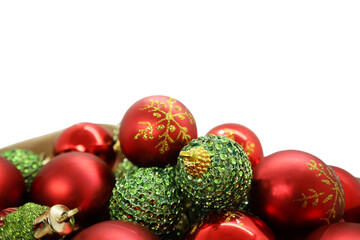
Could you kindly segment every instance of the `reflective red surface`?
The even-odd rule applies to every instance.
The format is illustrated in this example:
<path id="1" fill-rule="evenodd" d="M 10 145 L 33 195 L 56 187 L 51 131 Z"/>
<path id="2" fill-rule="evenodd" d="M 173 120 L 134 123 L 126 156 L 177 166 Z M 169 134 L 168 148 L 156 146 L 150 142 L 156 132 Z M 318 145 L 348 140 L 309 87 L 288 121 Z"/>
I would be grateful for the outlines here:
<path id="1" fill-rule="evenodd" d="M 313 229 L 326 224 L 337 222 L 342 218 L 344 211 L 344 192 L 340 181 L 335 172 L 322 161 L 315 156 L 305 152 L 293 150 L 287 150 L 272 154 L 263 158 L 255 168 L 253 174 L 253 184 L 250 193 L 249 203 L 253 212 L 267 222 L 271 227 L 275 226 L 282 229 L 292 228 L 305 229 Z"/>
<path id="2" fill-rule="evenodd" d="M 236 239 L 249 240 L 271 240 L 275 239 L 273 234 L 270 228 L 259 218 L 247 212 L 240 210 L 234 210 L 230 211 L 225 211 L 217 212 L 210 213 L 203 217 L 190 227 L 185 235 L 184 240 L 232 240 Z"/>
<path id="3" fill-rule="evenodd" d="M 110 220 L 108 221 L 101 222 L 94 225 L 85 229 L 76 235 L 73 240 L 130 240 L 160 240 L 156 235 L 146 228 L 132 222 L 127 222 L 116 220 Z"/>
<path id="4" fill-rule="evenodd" d="M 143 98 L 132 105 L 124 115 L 120 124 L 119 134 L 119 138 L 123 154 L 132 162 L 137 165 L 143 167 L 150 167 L 152 166 L 163 167 L 169 164 L 176 165 L 178 155 L 181 149 L 192 139 L 197 137 L 197 129 L 195 121 L 191 113 L 182 103 L 175 99 L 165 96 L 157 95 Z"/>
<path id="5" fill-rule="evenodd" d="M 115 159 L 115 152 L 113 149 L 114 141 L 112 132 L 100 125 L 86 122 L 82 122 L 74 125 L 62 131 L 57 138 L 54 145 L 54 154 L 58 155 L 65 152 L 73 151 L 82 152 L 87 152 L 96 155 L 111 165 Z"/>
<path id="6" fill-rule="evenodd" d="M 360 224 L 358 223 L 334 223 L 329 225 L 321 227 L 312 232 L 306 239 L 307 240 L 359 240 L 360 238 Z"/>
<path id="7" fill-rule="evenodd" d="M 90 153 L 72 152 L 68 152 L 55 157 L 39 171 L 33 182 L 31 190 L 31 201 L 40 204 L 50 206 L 57 204 L 61 204 L 66 206 L 70 209 L 79 208 L 79 213 L 75 215 L 76 223 L 82 223 L 87 222 L 102 215 L 112 192 L 112 189 L 115 183 L 115 178 L 109 166 L 98 157 Z"/>
<path id="8" fill-rule="evenodd" d="M 11 207 L 16 207 L 20 206 L 23 202 L 25 197 L 25 189 L 26 191 L 25 181 L 20 171 L 16 167 L 16 166 L 4 157 L 0 156 L 0 211 L 6 208 Z"/>
<path id="9" fill-rule="evenodd" d="M 252 130 L 242 125 L 234 123 L 226 123 L 217 126 L 210 130 L 206 135 L 212 134 L 225 136 L 232 139 L 241 145 L 248 156 L 253 168 L 257 165 L 261 158 L 263 158 L 263 151 L 261 143 L 259 139 Z"/>

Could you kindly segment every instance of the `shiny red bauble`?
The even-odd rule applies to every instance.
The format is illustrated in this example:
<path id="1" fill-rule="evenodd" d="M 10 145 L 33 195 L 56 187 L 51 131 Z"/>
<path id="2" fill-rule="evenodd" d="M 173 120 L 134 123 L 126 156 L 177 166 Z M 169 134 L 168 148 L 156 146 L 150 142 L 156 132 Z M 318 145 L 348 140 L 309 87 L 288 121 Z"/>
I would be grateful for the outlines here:
<path id="1" fill-rule="evenodd" d="M 82 122 L 69 127 L 62 131 L 58 136 L 55 141 L 54 146 L 54 155 L 58 155 L 62 153 L 72 151 L 83 152 L 87 152 L 96 155 L 111 165 L 114 161 L 116 156 L 115 152 L 113 149 L 114 141 L 112 132 L 106 128 L 98 124 L 91 123 L 87 122 Z"/>
<path id="2" fill-rule="evenodd" d="M 0 156 L 0 211 L 6 208 L 11 207 L 15 207 L 19 206 L 23 203 L 25 196 L 26 192 L 25 180 L 21 173 L 16 167 L 16 166 L 4 157 Z"/>
<path id="3" fill-rule="evenodd" d="M 133 222 L 128 222 L 117 220 L 107 220 L 109 221 L 104 221 L 93 225 L 85 229 L 76 235 L 71 239 L 76 240 L 125 240 L 160 240 L 157 236 L 148 229 L 140 225 Z"/>
<path id="4" fill-rule="evenodd" d="M 120 123 L 119 136 L 120 143 L 123 154 L 133 163 L 138 166 L 145 167 L 153 167 L 151 166 L 163 167 L 169 164 L 176 165 L 178 155 L 183 146 L 187 145 L 192 138 L 197 138 L 197 129 L 195 121 L 191 113 L 182 103 L 175 99 L 167 96 L 156 95 L 143 98 L 132 105 L 124 115 Z"/>
<path id="5" fill-rule="evenodd" d="M 346 223 L 335 223 L 321 227 L 312 232 L 306 239 L 307 240 L 359 240 L 360 238 L 360 224 L 358 223 L 350 223 L 344 222 Z"/>
<path id="6" fill-rule="evenodd" d="M 253 172 L 253 184 L 251 189 L 249 202 L 251 206 L 252 211 L 266 222 L 272 227 L 283 229 L 301 229 L 312 230 L 320 226 L 332 223 L 337 222 L 342 218 L 344 211 L 344 192 L 340 181 L 335 172 L 321 160 L 315 156 L 305 152 L 294 150 L 285 150 L 270 155 L 263 158 L 255 168 Z"/>
<path id="7" fill-rule="evenodd" d="M 275 238 L 273 234 L 271 229 L 259 218 L 245 211 L 239 210 L 232 210 L 230 211 L 212 212 L 199 219 L 196 223 L 191 226 L 185 234 L 184 240 L 231 240 L 235 239 L 250 240 L 274 240 Z"/>
<path id="8" fill-rule="evenodd" d="M 40 204 L 48 206 L 52 206 L 56 204 L 66 205 L 69 209 L 78 208 L 79 213 L 75 215 L 75 219 L 80 225 L 84 223 L 90 222 L 102 215 L 107 205 L 112 192 L 112 189 L 115 183 L 115 178 L 109 166 L 102 160 L 98 157 L 90 153 L 72 152 L 68 152 L 54 157 L 49 163 L 42 167 L 33 181 L 31 189 L 31 201 Z"/>
<path id="9" fill-rule="evenodd" d="M 345 200 L 345 211 L 343 217 L 346 223 L 347 222 L 360 222 L 360 181 L 354 176 L 350 173 L 343 169 L 335 166 L 331 166 L 334 171 L 335 171 L 341 182 L 344 190 Z"/>
<path id="10" fill-rule="evenodd" d="M 232 123 L 226 123 L 217 126 L 210 130 L 206 135 L 212 134 L 217 135 L 221 135 L 229 138 L 233 140 L 242 146 L 244 150 L 247 154 L 252 165 L 253 169 L 264 156 L 262 147 L 261 143 L 259 139 L 253 131 L 246 127 L 240 124 Z"/>

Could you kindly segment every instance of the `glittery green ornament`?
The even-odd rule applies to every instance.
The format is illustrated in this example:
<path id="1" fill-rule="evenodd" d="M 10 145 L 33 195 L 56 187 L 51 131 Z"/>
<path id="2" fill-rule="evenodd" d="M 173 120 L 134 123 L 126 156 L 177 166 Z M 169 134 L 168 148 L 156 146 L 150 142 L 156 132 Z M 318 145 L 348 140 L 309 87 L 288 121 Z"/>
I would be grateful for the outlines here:
<path id="1" fill-rule="evenodd" d="M 118 179 L 113 190 L 113 194 L 110 200 L 110 215 L 112 219 L 134 221 L 148 228 L 161 237 L 166 236 L 174 230 L 176 224 L 180 220 L 182 212 L 184 208 L 182 201 L 182 197 L 178 188 L 175 182 L 175 171 L 173 167 L 162 168 L 153 167 L 149 168 L 139 168 L 135 171 L 131 172 L 126 172 L 122 177 Z"/>
<path id="2" fill-rule="evenodd" d="M 0 239 L 13 240 L 17 240 L 21 239 L 25 240 L 36 239 L 34 236 L 34 228 L 33 223 L 34 219 L 46 211 L 49 207 L 36 204 L 30 202 L 18 208 L 18 210 L 9 214 L 5 217 L 4 224 L 0 229 Z"/>
<path id="3" fill-rule="evenodd" d="M 139 168 L 130 161 L 126 158 L 124 158 L 124 159 L 118 166 L 114 173 L 116 180 L 122 177 L 125 173 L 137 171 L 136 170 Z"/>
<path id="4" fill-rule="evenodd" d="M 250 188 L 252 177 L 252 173 L 251 164 L 247 155 L 239 144 L 232 140 L 226 137 L 218 135 L 208 135 L 193 140 L 181 150 L 176 167 L 176 181 L 184 195 L 191 200 L 194 205 L 201 207 L 206 210 L 229 208 L 233 208 L 239 206 L 241 202 L 245 199 Z"/>
<path id="5" fill-rule="evenodd" d="M 17 149 L 12 149 L 1 153 L 0 155 L 4 157 L 13 163 L 20 171 L 25 179 L 26 189 L 27 187 L 27 192 L 30 192 L 32 182 L 38 172 L 47 161 L 44 156 L 39 155 L 29 150 Z"/>

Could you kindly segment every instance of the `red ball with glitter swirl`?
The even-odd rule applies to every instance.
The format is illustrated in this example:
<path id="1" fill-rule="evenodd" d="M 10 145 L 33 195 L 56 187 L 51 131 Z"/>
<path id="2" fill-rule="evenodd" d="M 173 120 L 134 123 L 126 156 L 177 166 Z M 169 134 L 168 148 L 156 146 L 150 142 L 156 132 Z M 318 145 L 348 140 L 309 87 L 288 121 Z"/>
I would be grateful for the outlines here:
<path id="1" fill-rule="evenodd" d="M 197 138 L 197 130 L 196 123 L 191 113 L 182 103 L 175 99 L 167 96 L 156 95 L 143 98 L 132 105 L 124 115 L 120 123 L 119 138 L 122 152 L 131 162 L 138 166 L 145 167 L 153 167 L 151 166 L 163 167 L 167 165 L 175 165 L 177 161 L 177 157 L 182 147 L 189 143 L 191 139 Z"/>
<path id="2" fill-rule="evenodd" d="M 310 231 L 320 226 L 332 223 L 337 222 L 342 218 L 344 211 L 344 193 L 342 185 L 338 177 L 331 167 L 327 166 L 324 162 L 315 156 L 305 152 L 294 150 L 285 150 L 270 155 L 263 158 L 255 168 L 253 172 L 253 184 L 250 192 L 249 201 L 252 211 L 270 225 L 271 228 L 283 229 L 282 231 L 290 230 L 295 232 L 298 230 L 302 232 Z"/>
<path id="3" fill-rule="evenodd" d="M 261 143 L 259 139 L 253 131 L 246 127 L 240 124 L 232 123 L 226 123 L 217 126 L 210 130 L 206 135 L 212 134 L 217 135 L 221 135 L 229 138 L 233 140 L 242 146 L 244 150 L 247 154 L 252 165 L 253 169 L 264 156 L 262 147 Z"/>

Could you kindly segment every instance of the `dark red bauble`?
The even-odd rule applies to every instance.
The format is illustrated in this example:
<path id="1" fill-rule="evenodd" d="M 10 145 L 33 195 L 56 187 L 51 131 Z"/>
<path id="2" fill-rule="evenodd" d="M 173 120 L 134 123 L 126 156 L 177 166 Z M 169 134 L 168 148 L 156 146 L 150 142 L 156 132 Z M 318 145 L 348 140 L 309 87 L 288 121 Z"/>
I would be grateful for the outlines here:
<path id="1" fill-rule="evenodd" d="M 69 127 L 62 131 L 59 135 L 55 141 L 54 148 L 54 155 L 58 155 L 65 152 L 73 151 L 82 152 L 86 152 L 97 155 L 99 157 L 109 164 L 112 165 L 115 159 L 116 155 L 115 151 L 113 149 L 114 141 L 112 132 L 102 126 L 98 124 L 90 123 L 86 122 L 82 122 Z"/>
<path id="2" fill-rule="evenodd" d="M 219 125 L 210 130 L 206 135 L 212 134 L 225 136 L 233 140 L 242 146 L 244 150 L 247 154 L 251 163 L 253 169 L 257 165 L 260 160 L 264 157 L 261 143 L 259 139 L 253 131 L 246 127 L 242 125 L 234 123 L 224 123 L 226 124 Z"/>
<path id="3" fill-rule="evenodd" d="M 253 174 L 253 184 L 250 192 L 249 201 L 252 211 L 270 225 L 272 229 L 276 228 L 283 229 L 305 229 L 309 231 L 326 224 L 337 222 L 341 219 L 344 212 L 344 192 L 340 181 L 335 172 L 321 160 L 315 156 L 305 152 L 294 150 L 287 150 L 274 153 L 263 158 L 255 168 Z"/>
<path id="4" fill-rule="evenodd" d="M 341 182 L 344 190 L 345 200 L 345 211 L 343 217 L 346 223 L 347 222 L 360 222 L 360 181 L 354 176 L 350 173 L 343 169 L 335 166 L 331 166 L 334 171 L 335 171 Z"/>
<path id="5" fill-rule="evenodd" d="M 307 240 L 359 240 L 360 238 L 360 224 L 358 223 L 350 223 L 346 222 L 344 223 L 335 223 L 321 227 L 312 232 L 306 239 Z"/>
<path id="6" fill-rule="evenodd" d="M 241 210 L 232 210 L 230 211 L 212 212 L 199 219 L 198 221 L 191 226 L 185 234 L 184 240 L 231 240 L 235 239 L 250 240 L 274 240 L 275 238 L 273 234 L 271 229 L 259 218 L 245 211 Z"/>
<path id="7" fill-rule="evenodd" d="M 152 232 L 148 229 L 140 225 L 133 222 L 128 222 L 117 220 L 107 220 L 109 221 L 104 221 L 93 225 L 85 229 L 79 233 L 72 239 L 75 240 L 125 240 L 159 240 L 159 238 Z"/>
<path id="8" fill-rule="evenodd" d="M 163 167 L 169 164 L 176 165 L 178 155 L 183 146 L 187 145 L 191 139 L 197 138 L 197 129 L 195 121 L 191 113 L 182 103 L 175 99 L 167 96 L 156 95 L 143 98 L 132 105 L 124 115 L 120 124 L 119 137 L 121 148 L 124 155 L 133 163 L 138 166 L 145 167 Z"/>
<path id="9" fill-rule="evenodd" d="M 31 193 L 31 201 L 40 204 L 48 206 L 52 206 L 56 204 L 62 204 L 66 206 L 70 209 L 79 208 L 79 213 L 75 215 L 76 222 L 81 225 L 92 221 L 103 215 L 112 192 L 115 182 L 114 176 L 109 166 L 102 160 L 98 157 L 90 153 L 72 152 L 68 152 L 55 157 L 39 171 L 32 184 Z"/>
<path id="10" fill-rule="evenodd" d="M 26 191 L 25 180 L 21 173 L 12 162 L 1 156 L 0 157 L 0 211 L 6 208 L 11 207 L 15 207 L 20 206 L 23 202 L 25 197 Z"/>

